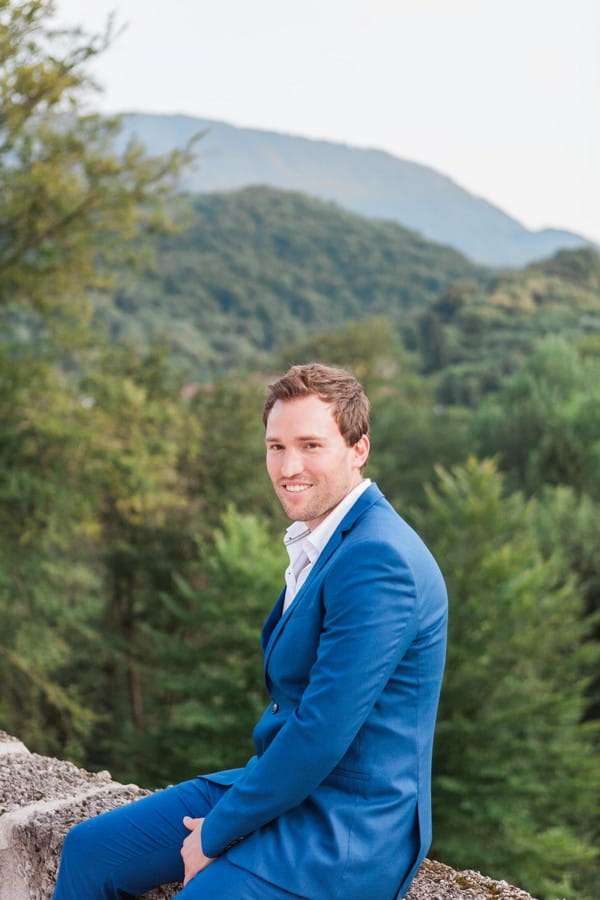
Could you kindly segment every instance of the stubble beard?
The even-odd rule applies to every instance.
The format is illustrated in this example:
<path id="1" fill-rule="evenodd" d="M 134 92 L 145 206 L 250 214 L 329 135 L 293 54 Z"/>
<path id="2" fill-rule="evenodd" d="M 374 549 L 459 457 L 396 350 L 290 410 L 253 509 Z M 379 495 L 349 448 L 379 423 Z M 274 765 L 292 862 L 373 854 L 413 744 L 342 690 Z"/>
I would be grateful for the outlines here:
<path id="1" fill-rule="evenodd" d="M 314 497 L 305 509 L 295 511 L 293 505 L 288 505 L 288 499 L 284 494 L 284 490 L 282 487 L 277 493 L 278 498 L 285 514 L 291 521 L 299 521 L 309 523 L 318 519 L 323 520 L 341 501 L 345 494 L 336 499 L 329 497 Z M 313 490 L 314 486 L 309 489 Z"/>

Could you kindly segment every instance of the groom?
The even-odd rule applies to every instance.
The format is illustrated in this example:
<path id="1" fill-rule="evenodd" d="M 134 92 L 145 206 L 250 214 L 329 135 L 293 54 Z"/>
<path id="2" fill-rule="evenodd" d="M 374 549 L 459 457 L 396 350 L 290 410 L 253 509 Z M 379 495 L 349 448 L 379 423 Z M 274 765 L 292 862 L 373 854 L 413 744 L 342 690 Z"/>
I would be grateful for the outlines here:
<path id="1" fill-rule="evenodd" d="M 369 453 L 369 403 L 360 384 L 346 371 L 311 363 L 294 367 L 270 386 L 264 409 L 267 469 L 276 493 L 291 523 L 284 538 L 290 559 L 283 590 L 263 628 L 264 674 L 270 701 L 254 730 L 255 754 L 243 768 L 204 775 L 82 823 L 67 834 L 54 900 L 133 897 L 160 883 L 184 880 L 181 899 L 254 900 L 297 897 L 307 900 L 391 900 L 404 896 L 431 842 L 430 776 L 433 735 L 445 654 L 447 603 L 445 587 L 438 566 L 420 538 L 389 505 L 375 484 L 362 477 Z"/>

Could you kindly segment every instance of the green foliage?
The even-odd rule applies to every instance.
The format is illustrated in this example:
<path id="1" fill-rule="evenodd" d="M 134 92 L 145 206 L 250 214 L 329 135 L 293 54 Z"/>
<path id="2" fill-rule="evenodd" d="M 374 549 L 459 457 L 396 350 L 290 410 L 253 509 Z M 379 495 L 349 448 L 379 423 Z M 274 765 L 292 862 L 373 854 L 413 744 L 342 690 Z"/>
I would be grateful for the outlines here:
<path id="1" fill-rule="evenodd" d="M 482 288 L 473 282 L 460 282 L 448 287 L 429 311 L 423 312 L 420 319 L 420 345 L 426 371 L 438 372 L 438 399 L 444 403 L 457 403 L 475 407 L 483 396 L 500 388 L 506 376 L 519 367 L 542 337 L 559 334 L 569 342 L 597 334 L 600 327 L 600 296 L 598 276 L 600 254 L 591 248 L 561 251 L 552 259 L 523 270 L 496 275 Z"/>
<path id="2" fill-rule="evenodd" d="M 600 504 L 585 494 L 578 494 L 571 487 L 560 486 L 544 489 L 540 495 L 540 501 L 536 508 L 535 526 L 544 555 L 556 554 L 561 556 L 567 569 L 575 579 L 583 602 L 592 639 L 589 645 L 589 656 L 587 668 L 591 684 L 588 691 L 585 716 L 590 720 L 600 721 L 600 669 L 596 654 L 596 648 L 600 642 L 600 558 L 598 552 L 598 523 L 600 519 Z"/>
<path id="3" fill-rule="evenodd" d="M 254 751 L 251 740 L 252 730 L 268 699 L 265 691 L 260 644 L 261 626 L 282 588 L 286 554 L 280 540 L 273 540 L 263 522 L 255 515 L 238 513 L 233 506 L 229 506 L 223 515 L 212 542 L 203 546 L 197 575 L 185 583 L 180 580 L 179 587 L 189 609 L 189 618 L 182 623 L 181 650 L 173 661 L 171 680 L 180 690 L 180 702 L 172 705 L 168 723 L 161 723 L 161 729 L 169 743 L 177 777 L 244 764 Z"/>
<path id="4" fill-rule="evenodd" d="M 202 430 L 197 418 L 188 415 L 177 383 L 166 365 L 158 347 L 144 356 L 131 350 L 106 351 L 81 381 L 90 440 L 80 450 L 80 485 L 93 500 L 93 518 L 89 534 L 102 586 L 102 603 L 94 622 L 102 645 L 92 669 L 76 654 L 75 665 L 80 670 L 79 683 L 85 683 L 88 702 L 102 716 L 87 745 L 90 762 L 115 761 L 115 771 L 122 771 L 125 758 L 130 770 L 145 773 L 143 739 L 147 715 L 153 716 L 152 684 L 156 677 L 150 650 L 152 629 L 168 631 L 170 619 L 159 600 L 175 594 L 175 575 L 184 573 L 196 555 L 191 534 L 199 511 L 185 499 L 190 475 L 189 457 L 202 439 Z"/>
<path id="5" fill-rule="evenodd" d="M 281 541 L 273 541 L 260 517 L 240 513 L 229 505 L 210 541 L 203 538 L 198 541 L 198 551 L 186 567 L 174 573 L 174 584 L 154 593 L 154 602 L 148 604 L 138 624 L 141 638 L 137 660 L 138 674 L 145 698 L 146 714 L 142 729 L 134 732 L 122 718 L 104 750 L 104 760 L 109 753 L 114 772 L 122 779 L 133 777 L 145 783 L 163 785 L 201 773 L 244 764 L 252 753 L 251 731 L 266 702 L 260 647 L 260 630 L 263 622 L 281 588 L 285 554 Z"/>
<path id="6" fill-rule="evenodd" d="M 195 380 L 211 380 L 215 373 L 247 368 L 271 368 L 273 357 L 288 359 L 288 350 L 307 344 L 324 333 L 342 332 L 347 325 L 386 319 L 411 350 L 419 352 L 423 373 L 436 375 L 438 403 L 474 407 L 486 393 L 498 390 L 507 374 L 519 366 L 542 336 L 559 332 L 568 340 L 594 334 L 600 327 L 600 304 L 596 273 L 600 257 L 592 248 L 561 252 L 552 261 L 520 271 L 492 273 L 391 223 L 365 220 L 318 200 L 258 186 L 235 192 L 195 197 L 189 228 L 155 241 L 156 267 L 142 277 L 121 276 L 118 291 L 98 293 L 94 300 L 97 318 L 106 324 L 115 340 L 130 336 L 142 342 L 159 333 L 167 336 L 174 362 L 188 369 Z"/>
<path id="7" fill-rule="evenodd" d="M 98 437 L 94 430 L 83 373 L 94 370 L 94 345 L 101 337 L 87 330 L 89 315 L 88 288 L 106 281 L 107 263 L 136 257 L 140 237 L 168 223 L 163 210 L 187 153 L 176 153 L 162 159 L 148 159 L 132 143 L 117 157 L 110 146 L 119 124 L 86 111 L 84 101 L 93 86 L 86 66 L 110 41 L 110 29 L 101 37 L 88 37 L 78 30 L 58 31 L 52 27 L 54 4 L 45 0 L 1 1 L 0 8 L 0 333 L 3 343 L 0 359 L 0 401 L 3 425 L 0 441 L 0 513 L 1 534 L 0 613 L 3 622 L 0 662 L 3 686 L 3 723 L 41 751 L 62 752 L 82 759 L 84 743 L 100 712 L 86 695 L 85 675 L 81 682 L 71 678 L 77 656 L 94 659 L 103 653 L 103 643 L 96 626 L 102 609 L 103 577 L 94 541 L 99 531 Z M 104 419 L 102 439 L 114 432 L 114 422 Z M 136 469 L 138 458 L 120 461 Z"/>
<path id="8" fill-rule="evenodd" d="M 561 250 L 550 258 L 529 266 L 528 270 L 532 272 L 540 272 L 546 275 L 557 275 L 561 278 L 595 291 L 600 290 L 600 256 L 590 245 L 575 252 L 568 250 Z"/>
<path id="9" fill-rule="evenodd" d="M 600 370 L 597 357 L 584 358 L 562 338 L 552 337 L 546 339 L 518 371 L 506 380 L 497 396 L 489 398 L 475 414 L 473 428 L 477 449 L 481 455 L 497 453 L 512 485 L 533 493 L 543 484 L 567 484 L 596 498 L 600 497 Z"/>
<path id="10" fill-rule="evenodd" d="M 428 505 L 417 517 L 419 528 L 443 565 L 447 577 L 451 607 L 448 657 L 437 731 L 434 767 L 435 844 L 432 853 L 458 867 L 474 867 L 522 885 L 541 898 L 593 897 L 597 888 L 597 857 L 593 835 L 598 826 L 595 798 L 600 786 L 600 769 L 589 727 L 580 722 L 585 706 L 585 669 L 590 660 L 582 650 L 585 627 L 581 614 L 582 601 L 560 557 L 541 555 L 532 518 L 536 506 L 517 494 L 505 495 L 503 483 L 492 462 L 472 460 L 451 472 L 440 470 L 438 485 L 428 491 Z"/>
<path id="11" fill-rule="evenodd" d="M 168 157 L 146 158 L 139 146 L 132 142 L 118 157 L 111 148 L 120 123 L 85 110 L 84 101 L 94 87 L 86 65 L 105 49 L 111 38 L 110 24 L 104 36 L 88 37 L 79 30 L 59 31 L 52 27 L 54 5 L 46 0 L 1 0 L 0 15 L 0 307 L 22 304 L 49 317 L 65 307 L 71 317 L 87 305 L 82 288 L 101 282 L 108 269 L 100 264 L 132 256 L 132 239 L 164 222 L 163 202 L 171 194 L 183 162 L 189 158 L 188 151 L 176 151 Z"/>
<path id="12" fill-rule="evenodd" d="M 128 282 L 116 295 L 98 298 L 97 313 L 117 337 L 134 325 L 140 338 L 160 332 L 168 334 L 176 360 L 189 366 L 195 377 L 205 379 L 216 368 L 223 372 L 232 367 L 265 365 L 271 352 L 326 330 L 336 330 L 349 321 L 387 315 L 396 324 L 404 321 L 409 311 L 434 301 L 439 291 L 458 277 L 480 277 L 480 270 L 449 248 L 439 247 L 392 223 L 368 221 L 315 199 L 266 188 L 250 188 L 241 191 L 195 197 L 191 227 L 157 242 L 155 274 Z"/>
<path id="13" fill-rule="evenodd" d="M 190 475 L 190 490 L 202 500 L 204 520 L 208 529 L 214 528 L 220 520 L 224 503 L 234 504 L 241 512 L 253 512 L 282 522 L 279 506 L 273 495 L 264 464 L 265 451 L 264 436 L 261 414 L 265 396 L 265 379 L 250 375 L 220 379 L 210 386 L 195 385 L 196 392 L 190 401 L 190 412 L 204 424 L 204 438 L 198 445 L 194 454 L 193 471 Z"/>
<path id="14" fill-rule="evenodd" d="M 64 750 L 77 759 L 81 757 L 81 740 L 89 730 L 94 713 L 85 705 L 78 685 L 64 680 L 64 667 L 70 658 L 70 645 L 79 643 L 88 631 L 88 617 L 99 600 L 99 585 L 83 539 L 91 511 L 88 498 L 78 490 L 79 445 L 84 433 L 80 417 L 81 405 L 72 384 L 55 370 L 29 356 L 18 358 L 5 349 L 0 355 L 0 505 L 0 616 L 2 623 L 0 643 L 0 676 L 3 688 L 0 704 L 3 725 L 44 753 Z"/>
<path id="15" fill-rule="evenodd" d="M 284 370 L 290 365 L 303 363 L 310 360 L 322 361 L 349 369 L 361 382 L 370 396 L 373 392 L 382 390 L 398 373 L 400 369 L 407 369 L 412 362 L 404 347 L 397 327 L 391 318 L 380 316 L 350 322 L 336 329 L 301 339 L 283 348 L 277 365 Z"/>

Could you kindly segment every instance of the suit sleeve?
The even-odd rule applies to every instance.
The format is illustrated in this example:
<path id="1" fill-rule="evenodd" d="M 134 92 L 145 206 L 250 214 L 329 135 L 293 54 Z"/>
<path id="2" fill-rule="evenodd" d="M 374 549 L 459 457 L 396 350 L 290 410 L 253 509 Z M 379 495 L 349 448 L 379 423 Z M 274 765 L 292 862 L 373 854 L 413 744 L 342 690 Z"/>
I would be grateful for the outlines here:
<path id="1" fill-rule="evenodd" d="M 300 703 L 264 752 L 227 792 L 205 819 L 202 835 L 203 852 L 212 857 L 218 856 L 240 839 L 301 803 L 332 771 L 346 752 L 416 633 L 416 589 L 411 570 L 394 545 L 373 541 L 341 547 L 323 586 L 325 613 L 317 655 Z"/>

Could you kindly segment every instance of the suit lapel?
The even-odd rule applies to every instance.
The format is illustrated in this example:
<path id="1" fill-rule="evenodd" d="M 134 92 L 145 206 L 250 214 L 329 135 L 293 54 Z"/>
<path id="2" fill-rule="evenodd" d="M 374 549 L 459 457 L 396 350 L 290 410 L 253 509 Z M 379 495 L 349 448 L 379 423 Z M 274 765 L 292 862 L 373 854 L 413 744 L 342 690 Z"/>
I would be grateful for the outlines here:
<path id="1" fill-rule="evenodd" d="M 281 618 L 282 611 L 286 588 L 284 587 L 279 596 L 275 604 L 265 622 L 262 629 L 261 638 L 263 653 L 265 652 L 270 638 L 274 629 Z"/>
<path id="2" fill-rule="evenodd" d="M 274 646 L 289 620 L 297 609 L 302 600 L 310 591 L 315 578 L 338 548 L 346 534 L 351 531 L 361 514 L 383 496 L 377 485 L 373 483 L 359 497 L 342 520 L 319 555 L 305 582 L 301 587 L 293 601 L 286 611 L 281 615 L 285 588 L 280 595 L 264 626 L 262 636 L 263 644 L 265 677 L 267 672 L 268 662 Z"/>

